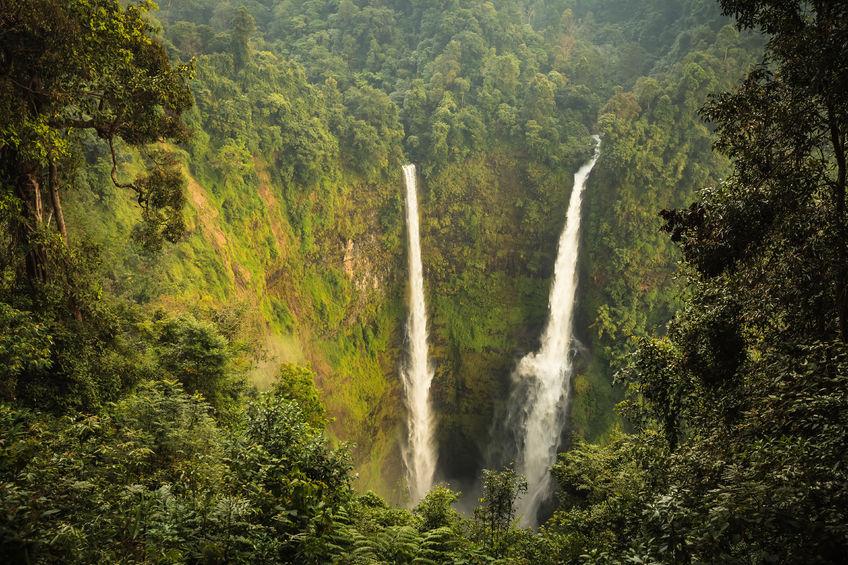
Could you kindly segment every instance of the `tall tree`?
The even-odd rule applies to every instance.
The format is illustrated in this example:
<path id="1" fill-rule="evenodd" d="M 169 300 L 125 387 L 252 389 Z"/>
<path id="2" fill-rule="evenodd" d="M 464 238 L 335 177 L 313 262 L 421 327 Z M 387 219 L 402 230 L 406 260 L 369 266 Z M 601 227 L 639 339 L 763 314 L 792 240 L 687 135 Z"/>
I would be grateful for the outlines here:
<path id="1" fill-rule="evenodd" d="M 770 37 L 763 63 L 751 72 L 738 91 L 717 96 L 704 110 L 705 117 L 715 124 L 719 138 L 717 148 L 735 160 L 735 174 L 723 188 L 704 195 L 704 202 L 685 213 L 668 214 L 669 228 L 697 269 L 709 279 L 731 274 L 741 290 L 748 289 L 752 298 L 765 303 L 756 315 L 760 328 L 772 328 L 781 316 L 780 333 L 824 338 L 835 335 L 848 342 L 848 237 L 845 214 L 846 168 L 846 138 L 848 123 L 848 4 L 841 2 L 784 2 L 775 0 L 751 2 L 723 0 L 721 4 L 725 13 L 736 16 L 739 27 L 760 29 Z M 773 276 L 780 265 L 785 266 L 780 276 Z"/>
<path id="2" fill-rule="evenodd" d="M 759 29 L 769 37 L 764 61 L 753 69 L 736 91 L 715 97 L 702 111 L 718 132 L 717 148 L 733 159 L 733 174 L 719 187 L 702 190 L 700 201 L 687 209 L 663 212 L 672 239 L 680 244 L 689 268 L 691 299 L 670 326 L 667 338 L 645 341 L 629 374 L 640 403 L 666 435 L 670 458 L 659 458 L 665 485 L 655 490 L 644 513 L 643 542 L 655 560 L 678 562 L 840 562 L 847 548 L 848 467 L 846 463 L 848 323 L 845 207 L 848 100 L 848 4 L 841 2 L 720 1 L 725 14 L 736 16 L 739 27 Z"/>
<path id="3" fill-rule="evenodd" d="M 508 544 L 508 536 L 511 528 L 513 528 L 516 515 L 516 502 L 527 490 L 527 480 L 521 475 L 516 473 L 510 466 L 500 471 L 482 470 L 482 494 L 479 500 L 480 504 L 475 510 L 475 518 L 482 539 L 487 548 L 495 555 L 502 556 Z"/>
<path id="4" fill-rule="evenodd" d="M 116 186 L 133 190 L 142 209 L 145 228 L 143 232 L 151 242 L 176 239 L 183 233 L 181 176 L 175 160 L 159 151 L 146 152 L 148 172 L 132 181 L 120 180 L 115 144 L 119 141 L 142 148 L 164 140 L 182 140 L 188 135 L 180 114 L 193 104 L 189 87 L 190 65 L 171 66 L 163 46 L 153 37 L 154 31 L 148 12 L 154 4 L 146 0 L 124 3 L 117 0 L 0 0 L 0 167 L 3 197 L 20 212 L 10 228 L 30 282 L 45 281 L 49 276 L 41 235 L 54 217 L 58 231 L 67 239 L 67 230 L 61 204 L 61 180 L 70 174 L 60 169 L 75 138 L 82 132 L 91 132 L 107 144 L 112 161 L 112 179 Z"/>
<path id="5" fill-rule="evenodd" d="M 623 373 L 631 386 L 626 412 L 640 433 L 636 441 L 617 441 L 596 453 L 585 445 L 564 456 L 557 473 L 572 501 L 553 523 L 565 528 L 575 524 L 588 535 L 595 556 L 614 555 L 623 561 L 685 563 L 839 563 L 848 549 L 848 363 L 846 295 L 845 147 L 848 112 L 848 7 L 845 2 L 720 1 L 725 14 L 736 16 L 739 28 L 762 30 L 769 39 L 763 62 L 751 71 L 736 91 L 713 98 L 702 113 L 717 128 L 717 148 L 733 159 L 733 174 L 720 186 L 701 190 L 700 201 L 683 210 L 664 211 L 665 228 L 683 249 L 690 294 L 664 337 L 643 341 L 631 367 Z"/>
<path id="6" fill-rule="evenodd" d="M 256 23 L 255 19 L 245 7 L 241 6 L 236 12 L 231 21 L 232 30 L 232 49 L 234 62 L 236 70 L 240 70 L 248 61 L 250 54 L 249 40 L 251 36 L 256 30 Z"/>

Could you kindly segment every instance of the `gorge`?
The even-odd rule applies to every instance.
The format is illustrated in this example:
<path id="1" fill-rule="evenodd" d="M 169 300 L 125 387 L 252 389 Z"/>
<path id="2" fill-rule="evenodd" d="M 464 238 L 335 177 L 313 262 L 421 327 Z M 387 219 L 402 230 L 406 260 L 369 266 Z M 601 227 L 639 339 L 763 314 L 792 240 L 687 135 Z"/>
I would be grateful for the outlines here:
<path id="1" fill-rule="evenodd" d="M 848 548 L 848 214 L 845 207 L 848 173 L 848 3 L 751 0 L 0 0 L 0 563 L 575 563 L 840 563 Z"/>

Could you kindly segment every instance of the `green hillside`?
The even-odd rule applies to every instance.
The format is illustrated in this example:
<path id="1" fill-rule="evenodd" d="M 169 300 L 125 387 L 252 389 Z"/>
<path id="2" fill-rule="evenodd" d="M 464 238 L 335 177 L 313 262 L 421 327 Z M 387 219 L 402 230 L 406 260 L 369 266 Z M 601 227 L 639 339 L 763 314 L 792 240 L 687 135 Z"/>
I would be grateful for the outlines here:
<path id="1" fill-rule="evenodd" d="M 0 0 L 0 509 L 0 554 L 16 562 L 179 562 L 598 563 L 833 562 L 845 540 L 843 363 L 848 311 L 844 216 L 846 103 L 845 10 L 840 4 L 693 0 L 160 0 Z M 539 531 L 517 528 L 514 502 L 528 486 L 508 463 L 519 447 L 504 429 L 515 362 L 538 347 L 574 173 L 592 154 L 591 134 L 601 135 L 601 153 L 584 195 L 571 400 L 559 461 L 553 468 L 557 494 Z M 406 359 L 407 274 L 402 165 L 418 169 L 439 484 L 411 511 L 403 457 L 407 426 L 400 370 Z M 803 509 L 810 522 L 790 517 Z"/>
<path id="2" fill-rule="evenodd" d="M 615 362 L 629 350 L 627 337 L 664 327 L 678 296 L 672 285 L 675 252 L 659 231 L 658 209 L 684 203 L 695 189 L 718 179 L 727 165 L 711 153 L 709 132 L 696 115 L 707 94 L 731 85 L 756 58 L 756 40 L 740 36 L 709 2 L 646 6 L 634 21 L 614 2 L 607 6 L 563 2 L 558 5 L 408 5 L 307 2 L 242 5 L 198 2 L 181 6 L 164 5 L 156 15 L 172 59 L 194 62 L 192 89 L 196 106 L 186 118 L 193 135 L 181 152 L 187 175 L 188 237 L 148 262 L 126 249 L 133 223 L 131 195 L 109 187 L 108 179 L 85 172 L 85 188 L 72 192 L 68 222 L 115 254 L 107 276 L 136 299 L 173 312 L 236 308 L 263 350 L 251 379 L 263 389 L 281 361 L 313 367 L 335 438 L 353 443 L 360 484 L 400 502 L 403 491 L 399 441 L 403 436 L 403 404 L 398 375 L 403 353 L 405 273 L 400 165 L 410 159 L 422 170 L 424 256 L 431 317 L 442 475 L 453 481 L 472 481 L 486 461 L 492 421 L 508 394 L 509 376 L 518 353 L 532 349 L 545 316 L 552 266 L 573 172 L 589 151 L 589 132 L 604 133 L 604 151 L 588 200 L 580 332 L 589 350 L 575 384 L 574 431 L 589 438 L 602 438 L 616 423 L 612 407 L 618 397 L 610 382 Z M 658 37 L 647 30 L 671 27 Z M 140 293 L 139 275 L 150 283 Z"/>

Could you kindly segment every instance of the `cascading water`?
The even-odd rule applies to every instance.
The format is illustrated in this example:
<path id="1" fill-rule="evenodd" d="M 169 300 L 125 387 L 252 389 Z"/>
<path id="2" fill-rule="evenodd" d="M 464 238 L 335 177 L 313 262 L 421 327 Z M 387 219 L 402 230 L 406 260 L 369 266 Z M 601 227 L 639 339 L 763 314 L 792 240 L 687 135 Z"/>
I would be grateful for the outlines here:
<path id="1" fill-rule="evenodd" d="M 518 422 L 517 437 L 520 471 L 527 477 L 528 489 L 519 504 L 519 512 L 527 525 L 535 525 L 539 507 L 549 495 L 551 479 L 549 469 L 555 462 L 570 397 L 570 382 L 572 374 L 573 317 L 577 283 L 577 269 L 582 197 L 586 181 L 600 154 L 600 138 L 594 135 L 595 153 L 591 160 L 582 166 L 575 175 L 564 228 L 559 241 L 553 282 L 549 300 L 549 318 L 541 339 L 541 348 L 520 360 L 513 375 L 515 386 L 511 400 L 512 419 Z"/>
<path id="2" fill-rule="evenodd" d="M 434 422 L 429 395 L 433 374 L 428 361 L 427 322 L 424 291 L 415 166 L 409 163 L 403 167 L 406 187 L 406 210 L 407 214 L 409 283 L 410 287 L 407 332 L 409 351 L 408 361 L 402 372 L 408 415 L 408 440 L 404 455 L 411 502 L 416 503 L 429 491 L 432 485 L 436 466 L 436 452 L 434 444 Z"/>

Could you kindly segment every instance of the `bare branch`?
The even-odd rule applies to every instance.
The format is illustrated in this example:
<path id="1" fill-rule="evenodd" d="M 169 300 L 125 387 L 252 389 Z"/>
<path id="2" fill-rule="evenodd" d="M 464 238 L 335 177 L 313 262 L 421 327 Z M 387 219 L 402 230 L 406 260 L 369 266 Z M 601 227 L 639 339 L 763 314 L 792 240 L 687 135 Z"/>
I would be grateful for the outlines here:
<path id="1" fill-rule="evenodd" d="M 118 180 L 117 171 L 117 164 L 116 153 L 114 148 L 113 137 L 109 135 L 108 140 L 110 151 L 112 165 L 111 174 L 111 178 L 114 185 L 119 188 L 131 189 L 138 193 L 141 191 L 134 183 L 123 183 Z"/>

